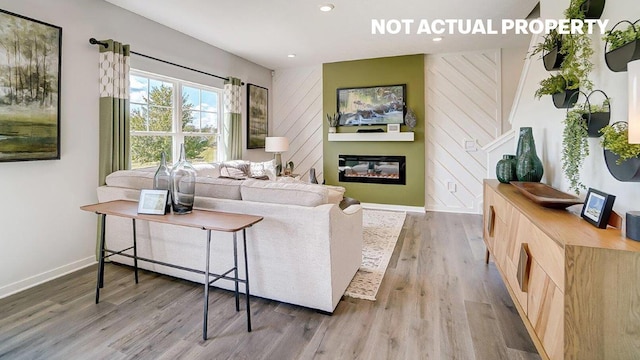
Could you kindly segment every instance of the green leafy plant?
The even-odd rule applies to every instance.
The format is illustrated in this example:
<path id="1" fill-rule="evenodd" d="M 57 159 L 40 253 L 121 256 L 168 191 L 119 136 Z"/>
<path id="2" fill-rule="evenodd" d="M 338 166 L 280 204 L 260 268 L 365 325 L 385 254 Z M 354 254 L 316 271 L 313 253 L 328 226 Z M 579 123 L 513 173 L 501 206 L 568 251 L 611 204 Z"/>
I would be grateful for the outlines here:
<path id="1" fill-rule="evenodd" d="M 340 117 L 341 117 L 341 113 L 334 113 L 333 115 L 327 114 L 326 113 L 327 122 L 329 127 L 335 127 L 338 125 Z"/>
<path id="2" fill-rule="evenodd" d="M 607 31 L 605 36 L 601 39 L 609 43 L 609 51 L 615 50 L 627 44 L 636 40 L 640 39 L 640 32 L 636 31 L 635 27 L 630 25 L 627 29 L 623 30 L 619 30 Z"/>
<path id="3" fill-rule="evenodd" d="M 544 41 L 537 44 L 529 54 L 529 57 L 532 57 L 538 54 L 545 52 L 549 52 L 555 49 L 556 47 L 561 46 L 561 42 L 562 38 L 560 34 L 554 28 L 548 35 L 544 36 Z"/>
<path id="4" fill-rule="evenodd" d="M 579 80 L 575 78 L 567 78 L 563 73 L 557 75 L 553 75 L 541 81 L 539 89 L 535 93 L 536 98 L 540 98 L 544 95 L 551 95 L 569 90 L 577 89 L 579 85 Z"/>
<path id="5" fill-rule="evenodd" d="M 582 106 L 580 106 L 568 111 L 564 122 L 562 164 L 562 168 L 566 177 L 569 181 L 570 185 L 570 189 L 579 194 L 581 189 L 587 189 L 580 181 L 580 171 L 585 159 L 589 154 L 588 133 L 587 124 L 583 117 L 588 111 Z"/>
<path id="6" fill-rule="evenodd" d="M 569 7 L 564 11 L 565 18 L 570 19 L 585 19 L 585 11 L 583 7 L 585 4 L 587 0 L 572 0 L 570 3 Z"/>
<path id="7" fill-rule="evenodd" d="M 601 143 L 603 148 L 612 152 L 620 157 L 617 162 L 618 165 L 629 159 L 640 157 L 640 144 L 628 144 L 628 124 L 625 122 L 618 122 L 611 125 L 608 125 L 599 131 L 603 134 Z"/>

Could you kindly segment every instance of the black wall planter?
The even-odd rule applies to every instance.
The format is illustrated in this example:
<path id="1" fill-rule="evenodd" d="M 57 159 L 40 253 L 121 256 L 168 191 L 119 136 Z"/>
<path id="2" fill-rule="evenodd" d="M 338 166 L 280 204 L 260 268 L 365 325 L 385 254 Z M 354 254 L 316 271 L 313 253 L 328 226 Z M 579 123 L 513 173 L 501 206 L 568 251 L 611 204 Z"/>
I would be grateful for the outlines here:
<path id="1" fill-rule="evenodd" d="M 605 98 L 607 103 L 609 103 L 609 97 L 601 90 L 593 90 L 587 97 L 586 101 L 588 113 L 582 115 L 583 119 L 587 122 L 588 136 L 593 138 L 597 138 L 602 136 L 600 130 L 604 127 L 609 124 L 610 118 L 610 110 L 605 112 L 591 112 L 591 104 L 590 99 L 593 94 L 597 92 L 603 94 Z M 610 105 L 606 106 L 610 108 Z"/>
<path id="2" fill-rule="evenodd" d="M 557 93 L 552 95 L 554 106 L 559 109 L 564 108 L 572 108 L 578 100 L 578 95 L 575 95 L 580 92 L 579 88 L 574 90 L 566 90 L 563 92 Z"/>
<path id="3" fill-rule="evenodd" d="M 635 39 L 637 40 L 628 43 L 614 50 L 610 51 L 608 50 L 609 46 L 609 41 L 605 45 L 605 61 L 609 69 L 614 72 L 623 72 L 627 71 L 627 66 L 628 62 L 640 59 L 640 39 Z M 638 21 L 632 23 L 626 20 L 624 20 L 617 23 L 610 31 L 613 32 L 617 26 L 623 23 L 627 23 L 637 32 L 638 30 L 635 25 Z"/>
<path id="4" fill-rule="evenodd" d="M 551 51 L 543 55 L 543 60 L 544 66 L 547 71 L 559 70 L 564 60 L 564 54 L 560 54 L 561 44 L 559 41 L 555 48 Z"/>
<path id="5" fill-rule="evenodd" d="M 612 176 L 618 180 L 622 182 L 640 182 L 640 158 L 635 158 L 629 159 L 623 162 L 619 165 L 616 163 L 620 157 L 610 151 L 605 149 L 604 152 L 604 156 L 607 167 Z"/>
<path id="6" fill-rule="evenodd" d="M 582 4 L 581 8 L 585 15 L 585 19 L 600 19 L 604 10 L 605 4 L 605 0 L 587 0 Z"/>

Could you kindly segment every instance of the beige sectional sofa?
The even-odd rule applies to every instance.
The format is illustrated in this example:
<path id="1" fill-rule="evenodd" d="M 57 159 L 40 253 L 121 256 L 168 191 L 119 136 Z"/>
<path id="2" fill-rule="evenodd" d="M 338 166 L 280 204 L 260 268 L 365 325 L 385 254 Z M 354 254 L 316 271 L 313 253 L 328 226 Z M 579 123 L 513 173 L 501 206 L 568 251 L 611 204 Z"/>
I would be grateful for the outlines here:
<path id="1" fill-rule="evenodd" d="M 334 310 L 361 263 L 362 239 L 362 210 L 360 205 L 352 205 L 343 210 L 338 205 L 342 195 L 339 188 L 297 182 L 290 179 L 279 179 L 275 181 L 255 180 L 237 180 L 218 178 L 213 168 L 199 167 L 194 208 L 262 216 L 264 220 L 246 231 L 251 294 L 257 296 L 329 312 Z M 204 269 L 206 233 L 202 230 L 137 221 L 138 256 L 200 269 Z M 140 189 L 150 189 L 155 169 L 117 171 L 106 178 L 107 185 L 98 188 L 99 202 L 121 199 L 138 201 Z M 232 234 L 213 232 L 210 271 L 220 273 L 233 267 Z M 106 243 L 109 249 L 119 249 L 132 246 L 131 220 L 107 216 Z M 197 282 L 204 283 L 201 275 L 140 261 L 140 267 L 157 272 Z M 215 286 L 231 290 L 234 282 L 221 280 Z M 132 264 L 131 259 L 114 256 L 113 261 Z M 244 260 L 239 256 L 240 277 L 244 277 Z M 242 241 L 238 241 L 239 251 L 242 251 Z"/>

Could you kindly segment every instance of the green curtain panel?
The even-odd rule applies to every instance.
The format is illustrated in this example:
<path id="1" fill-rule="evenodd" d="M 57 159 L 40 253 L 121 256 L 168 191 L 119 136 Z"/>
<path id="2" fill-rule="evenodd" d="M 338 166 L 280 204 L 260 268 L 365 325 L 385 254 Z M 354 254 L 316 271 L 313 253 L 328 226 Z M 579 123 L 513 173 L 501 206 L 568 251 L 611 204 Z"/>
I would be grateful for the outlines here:
<path id="1" fill-rule="evenodd" d="M 129 143 L 129 83 L 130 61 L 130 50 L 129 46 L 110 39 L 104 41 L 109 47 L 100 46 L 100 65 L 99 69 L 100 87 L 99 150 L 99 185 L 104 185 L 106 176 L 115 171 L 130 168 Z"/>
<path id="2" fill-rule="evenodd" d="M 225 112 L 224 125 L 224 160 L 234 160 L 242 158 L 242 139 L 241 106 L 241 80 L 237 78 L 229 77 L 224 86 L 224 108 Z"/>

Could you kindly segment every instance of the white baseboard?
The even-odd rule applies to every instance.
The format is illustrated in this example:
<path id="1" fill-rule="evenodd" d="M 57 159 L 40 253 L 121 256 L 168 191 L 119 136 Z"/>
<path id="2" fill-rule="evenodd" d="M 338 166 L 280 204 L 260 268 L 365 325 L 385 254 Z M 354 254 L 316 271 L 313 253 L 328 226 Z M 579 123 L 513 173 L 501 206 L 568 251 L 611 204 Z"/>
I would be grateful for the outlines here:
<path id="1" fill-rule="evenodd" d="M 395 211 L 413 212 L 424 213 L 426 208 L 420 207 L 411 206 L 397 205 L 386 204 L 366 203 L 361 203 L 361 206 L 366 209 L 382 210 Z"/>
<path id="2" fill-rule="evenodd" d="M 427 206 L 426 211 L 435 212 L 451 213 L 470 214 L 482 214 L 482 213 L 481 207 L 480 210 L 475 209 L 455 208 L 444 208 L 432 207 L 428 207 Z"/>
<path id="3" fill-rule="evenodd" d="M 47 271 L 13 283 L 2 287 L 0 287 L 0 299 L 38 285 L 86 267 L 96 264 L 95 255 L 87 258 L 79 260 L 52 270 Z"/>

